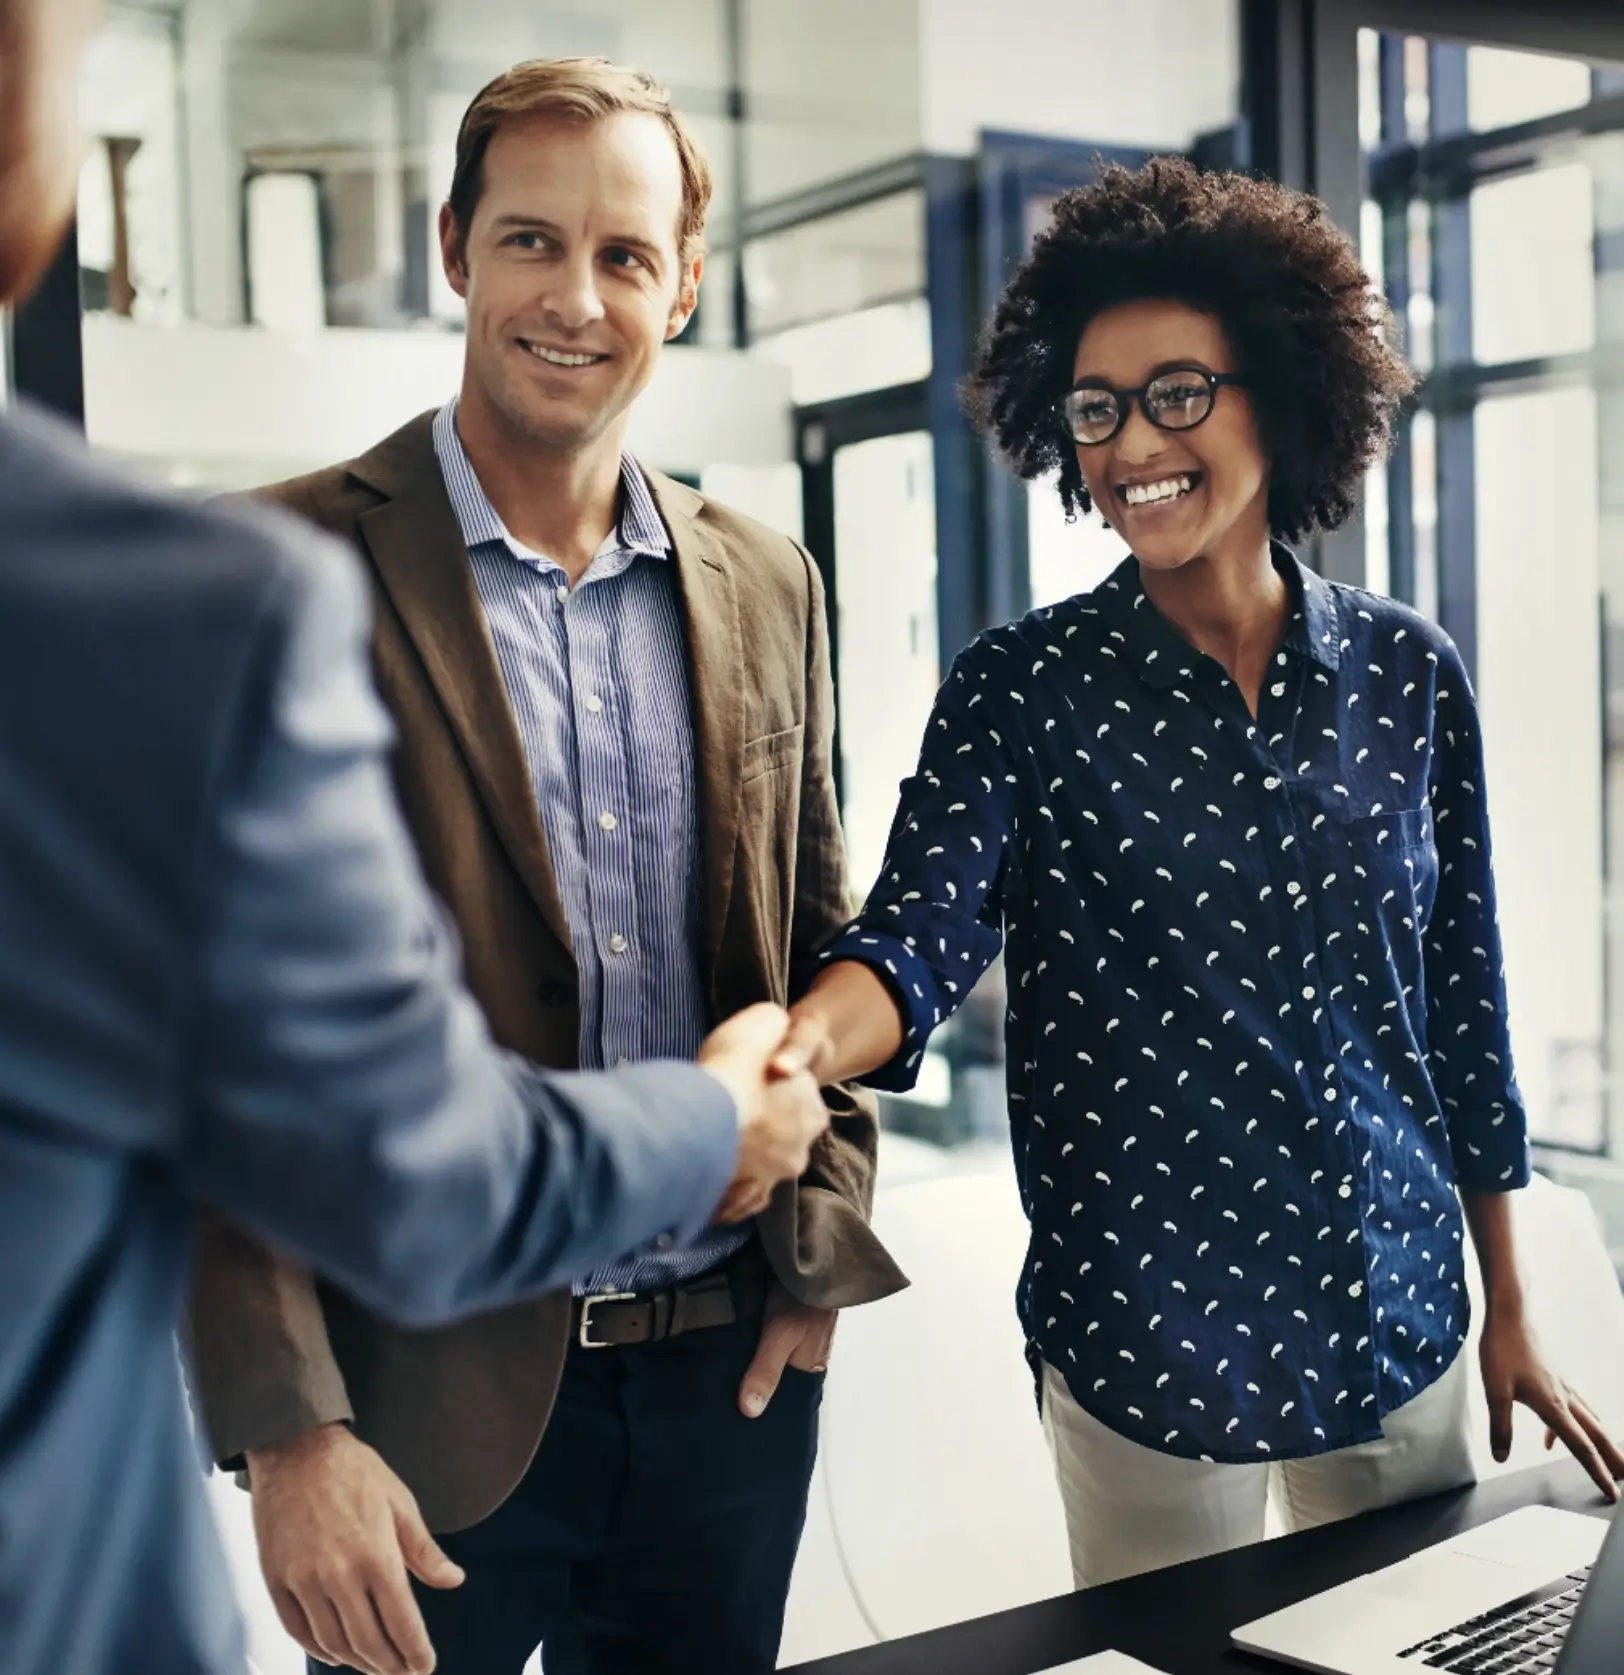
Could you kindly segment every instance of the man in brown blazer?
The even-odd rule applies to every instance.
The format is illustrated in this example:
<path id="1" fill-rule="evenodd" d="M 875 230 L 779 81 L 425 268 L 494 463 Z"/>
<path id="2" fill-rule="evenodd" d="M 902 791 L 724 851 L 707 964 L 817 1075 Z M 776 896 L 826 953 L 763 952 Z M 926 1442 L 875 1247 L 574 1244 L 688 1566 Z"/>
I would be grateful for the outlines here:
<path id="1" fill-rule="evenodd" d="M 710 176 L 696 141 L 649 77 L 595 60 L 522 64 L 483 90 L 465 117 L 441 232 L 447 276 L 468 303 L 468 346 L 461 395 L 350 463 L 265 492 L 356 546 L 376 583 L 376 676 L 399 730 L 397 786 L 424 863 L 464 939 L 467 978 L 498 1040 L 549 1066 L 591 1066 L 693 1052 L 709 1024 L 756 1000 L 786 1000 L 796 966 L 847 917 L 843 855 L 830 771 L 832 698 L 822 591 L 809 557 L 790 541 L 638 465 L 622 448 L 629 408 L 695 306 Z M 437 1666 L 448 1675 L 516 1675 L 539 1643 L 550 1675 L 690 1670 L 754 1675 L 773 1666 L 815 1449 L 819 1391 L 836 1310 L 889 1295 L 905 1283 L 867 1226 L 875 1157 L 875 1117 L 862 1095 L 830 1088 L 831 1127 L 798 1187 L 724 1209 L 756 1216 L 681 1252 L 664 1238 L 594 1276 L 588 1287 L 438 1332 L 400 1332 L 222 1224 L 209 1229 L 198 1258 L 190 1319 L 193 1377 L 216 1457 L 248 1472 L 263 1567 L 284 1624 L 315 1659 L 385 1675 Z"/>

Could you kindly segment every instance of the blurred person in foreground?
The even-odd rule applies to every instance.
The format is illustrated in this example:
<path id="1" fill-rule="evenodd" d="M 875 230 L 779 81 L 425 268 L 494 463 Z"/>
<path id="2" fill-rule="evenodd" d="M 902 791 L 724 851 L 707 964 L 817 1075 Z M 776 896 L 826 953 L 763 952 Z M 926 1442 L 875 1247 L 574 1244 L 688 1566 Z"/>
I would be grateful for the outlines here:
<path id="1" fill-rule="evenodd" d="M 850 911 L 831 771 L 832 696 L 823 598 L 815 566 L 794 542 L 639 464 L 625 443 L 634 404 L 696 306 L 711 176 L 694 134 L 648 75 L 598 59 L 522 63 L 483 89 L 465 114 L 440 229 L 445 277 L 468 306 L 461 393 L 354 460 L 263 492 L 356 548 L 378 599 L 373 660 L 399 733 L 395 777 L 426 872 L 461 929 L 470 984 L 498 1041 L 552 1067 L 595 1066 L 691 1054 L 713 1019 L 788 993 L 792 975 Z M 798 1188 L 778 1193 L 753 1225 L 719 1224 L 689 1250 L 627 1244 L 574 1289 L 443 1332 L 401 1333 L 343 1285 L 320 1286 L 253 1240 L 220 1226 L 204 1238 L 191 1313 L 197 1382 L 217 1459 L 248 1468 L 263 1569 L 290 1628 L 313 1657 L 383 1675 L 421 1666 L 428 1641 L 447 1675 L 518 1675 L 540 1643 L 549 1675 L 686 1670 L 741 1675 L 772 1669 L 804 1515 L 834 1309 L 886 1296 L 903 1282 L 867 1226 L 877 1140 L 872 1103 L 830 1088 L 831 1125 Z"/>
<path id="2" fill-rule="evenodd" d="M 786 1019 L 774 1006 L 740 1015 L 703 1046 L 701 1068 L 675 1061 L 596 1076 L 547 1076 L 493 1046 L 423 881 L 387 781 L 388 724 L 366 674 L 365 591 L 349 554 L 281 516 L 188 508 L 124 483 L 51 422 L 25 412 L 0 416 L 0 1667 L 9 1675 L 239 1675 L 246 1665 L 240 1625 L 188 1435 L 173 1342 L 197 1206 L 208 1203 L 391 1316 L 424 1328 L 561 1283 L 666 1228 L 679 1243 L 700 1234 L 719 1204 L 743 1217 L 803 1167 L 828 1114 L 809 1078 L 766 1080 Z M 89 0 L 0 0 L 0 303 L 22 300 L 49 261 L 73 205 L 77 168 L 74 70 L 97 9 Z"/>
<path id="3" fill-rule="evenodd" d="M 881 879 L 796 1012 L 795 1063 L 906 1089 L 932 1030 L 960 1004 L 1002 944 L 1007 962 L 1009 1112 L 1031 1243 L 1018 1302 L 1067 1515 L 1077 1584 L 1087 1586 L 1261 1538 L 1269 1493 L 1297 1528 L 1470 1481 L 1466 1223 L 1487 1292 L 1480 1369 L 1496 1455 L 1509 1450 L 1514 1403 L 1528 1404 L 1614 1498 L 1624 1459 L 1596 1416 L 1545 1359 L 1524 1307 L 1509 1196 L 1530 1178 L 1525 1114 L 1512 1069 L 1478 714 L 1461 655 L 1438 626 L 1391 599 L 1322 580 L 1283 544 L 1345 520 L 1413 382 L 1352 244 L 1316 201 L 1272 184 L 1165 159 L 1067 194 L 995 313 L 970 390 L 982 417 L 1024 478 L 1056 472 L 1068 514 L 1099 510 L 1133 554 L 1099 587 L 984 634 L 957 658 L 930 718 L 916 776 L 905 783 Z"/>

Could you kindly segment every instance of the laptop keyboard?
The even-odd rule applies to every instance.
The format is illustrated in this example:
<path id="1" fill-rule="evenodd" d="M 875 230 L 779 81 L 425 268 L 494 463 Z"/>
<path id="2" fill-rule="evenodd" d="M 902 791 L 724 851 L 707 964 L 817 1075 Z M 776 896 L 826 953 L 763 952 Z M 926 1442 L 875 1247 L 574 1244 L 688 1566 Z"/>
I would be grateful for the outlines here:
<path id="1" fill-rule="evenodd" d="M 1545 1675 L 1554 1669 L 1590 1572 L 1589 1566 L 1538 1591 L 1466 1621 L 1398 1654 L 1401 1658 L 1415 1660 L 1423 1667 L 1460 1672 L 1464 1675 Z"/>

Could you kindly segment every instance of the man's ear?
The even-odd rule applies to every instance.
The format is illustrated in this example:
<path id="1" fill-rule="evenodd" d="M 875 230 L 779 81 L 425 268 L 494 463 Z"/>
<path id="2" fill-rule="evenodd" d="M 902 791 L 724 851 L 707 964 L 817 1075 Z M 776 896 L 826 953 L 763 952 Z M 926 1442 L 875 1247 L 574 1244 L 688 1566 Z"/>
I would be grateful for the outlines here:
<path id="1" fill-rule="evenodd" d="M 457 296 L 466 300 L 468 291 L 468 273 L 466 256 L 467 242 L 465 230 L 459 224 L 450 204 L 442 204 L 439 215 L 438 232 L 443 272 L 448 283 Z"/>
<path id="2" fill-rule="evenodd" d="M 697 306 L 699 286 L 704 272 L 705 261 L 702 254 L 693 258 L 680 277 L 677 298 L 671 313 L 665 338 L 669 342 L 679 336 L 689 323 Z"/>

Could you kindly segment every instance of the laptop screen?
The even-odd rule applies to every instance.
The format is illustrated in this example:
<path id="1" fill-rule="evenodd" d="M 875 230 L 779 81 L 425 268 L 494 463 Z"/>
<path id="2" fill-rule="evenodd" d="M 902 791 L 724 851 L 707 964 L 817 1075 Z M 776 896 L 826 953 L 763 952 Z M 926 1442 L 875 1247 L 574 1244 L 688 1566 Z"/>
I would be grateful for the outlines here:
<path id="1" fill-rule="evenodd" d="M 1616 1516 L 1594 1565 L 1556 1668 L 1557 1675 L 1615 1675 L 1624 1661 L 1624 1570 L 1624 1538 L 1619 1520 Z"/>

